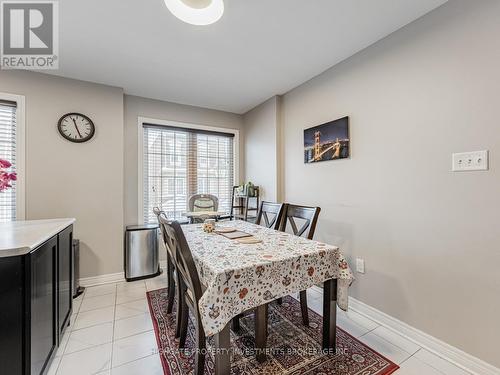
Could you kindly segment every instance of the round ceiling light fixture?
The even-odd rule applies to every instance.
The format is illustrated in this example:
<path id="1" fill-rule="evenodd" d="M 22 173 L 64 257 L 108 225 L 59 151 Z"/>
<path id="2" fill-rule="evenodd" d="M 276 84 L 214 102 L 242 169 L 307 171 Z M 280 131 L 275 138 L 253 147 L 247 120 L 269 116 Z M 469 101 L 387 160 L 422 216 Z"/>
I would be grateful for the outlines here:
<path id="1" fill-rule="evenodd" d="M 172 14 L 184 22 L 195 25 L 208 25 L 217 22 L 222 16 L 224 12 L 224 4 L 223 0 L 164 0 L 165 4 Z"/>

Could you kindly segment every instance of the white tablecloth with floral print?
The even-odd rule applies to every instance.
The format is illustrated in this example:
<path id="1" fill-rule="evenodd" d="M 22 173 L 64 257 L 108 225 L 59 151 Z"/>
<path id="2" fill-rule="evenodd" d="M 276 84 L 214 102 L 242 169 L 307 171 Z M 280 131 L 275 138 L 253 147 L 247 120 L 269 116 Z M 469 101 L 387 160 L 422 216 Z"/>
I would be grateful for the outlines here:
<path id="1" fill-rule="evenodd" d="M 283 296 L 306 289 L 329 279 L 337 279 L 337 303 L 341 309 L 347 310 L 348 298 L 347 290 L 354 278 L 349 266 L 339 248 L 242 221 L 217 223 L 218 227 L 232 227 L 250 234 L 262 240 L 259 244 L 242 244 L 218 234 L 203 232 L 200 224 L 188 225 L 182 227 L 193 255 L 201 281 L 206 290 L 199 302 L 201 316 L 206 335 L 211 336 L 221 331 L 232 318 L 243 312 Z"/>

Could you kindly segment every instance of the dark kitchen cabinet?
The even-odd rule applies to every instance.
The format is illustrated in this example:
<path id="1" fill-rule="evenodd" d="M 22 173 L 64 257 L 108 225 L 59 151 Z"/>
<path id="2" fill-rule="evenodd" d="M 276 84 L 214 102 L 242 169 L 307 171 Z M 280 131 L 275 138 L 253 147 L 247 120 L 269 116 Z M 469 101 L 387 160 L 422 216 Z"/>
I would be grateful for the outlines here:
<path id="1" fill-rule="evenodd" d="M 30 272 L 31 276 L 30 285 L 30 338 L 30 366 L 31 374 L 41 374 L 44 368 L 57 347 L 57 334 L 55 330 L 56 306 L 56 270 L 57 238 L 53 238 L 30 253 Z"/>
<path id="2" fill-rule="evenodd" d="M 22 374 L 25 365 L 23 352 L 24 328 L 25 317 L 24 312 L 25 303 L 30 301 L 30 295 L 25 298 L 24 289 L 25 275 L 23 271 L 25 263 L 25 257 L 9 257 L 0 259 L 0 299 L 1 303 L 0 314 L 0 374 Z"/>
<path id="3" fill-rule="evenodd" d="M 73 226 L 68 226 L 62 231 L 28 253 L 23 255 L 4 257 L 0 257 L 0 374 L 19 375 L 45 375 L 48 369 L 67 326 L 69 326 L 72 308 L 72 267 L 71 269 Z"/>
<path id="4" fill-rule="evenodd" d="M 72 279 L 72 250 L 73 232 L 72 227 L 69 227 L 58 234 L 58 281 L 57 285 L 58 289 L 58 325 L 59 333 L 62 333 L 67 326 L 68 326 L 71 315 L 72 301 L 72 287 L 71 283 Z"/>

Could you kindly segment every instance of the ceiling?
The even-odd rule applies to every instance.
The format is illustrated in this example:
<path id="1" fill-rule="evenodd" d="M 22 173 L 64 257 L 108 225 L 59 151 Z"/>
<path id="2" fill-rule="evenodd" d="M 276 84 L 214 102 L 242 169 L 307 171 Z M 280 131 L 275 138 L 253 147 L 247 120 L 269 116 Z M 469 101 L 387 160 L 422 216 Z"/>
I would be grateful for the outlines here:
<path id="1" fill-rule="evenodd" d="M 128 94 L 239 113 L 243 113 L 272 96 L 286 92 L 446 2 L 440 0 L 225 0 L 225 14 L 219 22 L 208 26 L 193 26 L 176 19 L 165 7 L 163 0 L 65 0 L 60 2 L 60 69 L 52 74 L 121 87 Z"/>

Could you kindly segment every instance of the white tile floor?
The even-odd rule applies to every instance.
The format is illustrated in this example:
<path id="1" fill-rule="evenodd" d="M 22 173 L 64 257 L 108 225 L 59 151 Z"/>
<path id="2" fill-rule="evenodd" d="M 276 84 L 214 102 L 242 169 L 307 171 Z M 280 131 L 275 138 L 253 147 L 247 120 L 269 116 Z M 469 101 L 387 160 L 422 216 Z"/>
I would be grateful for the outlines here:
<path id="1" fill-rule="evenodd" d="M 63 337 L 63 341 L 49 370 L 48 375 L 164 375 L 160 360 L 155 351 L 157 346 L 146 298 L 146 291 L 166 287 L 166 279 L 163 275 L 153 279 L 128 283 L 109 284 L 87 288 L 84 294 L 74 301 L 72 323 Z M 346 313 L 338 309 L 338 325 L 383 355 L 400 365 L 400 369 L 395 373 L 402 375 L 467 375 L 467 372 L 440 358 L 390 330 L 352 311 Z M 322 305 L 321 289 L 313 288 L 308 291 L 308 303 L 310 308 L 321 314 Z"/>

